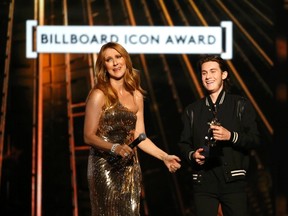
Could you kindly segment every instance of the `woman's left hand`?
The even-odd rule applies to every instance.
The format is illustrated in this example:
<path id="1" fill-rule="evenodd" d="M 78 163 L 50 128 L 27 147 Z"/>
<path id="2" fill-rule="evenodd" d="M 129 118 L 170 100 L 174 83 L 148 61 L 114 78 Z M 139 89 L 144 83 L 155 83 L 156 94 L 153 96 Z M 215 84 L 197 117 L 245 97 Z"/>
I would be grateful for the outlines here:
<path id="1" fill-rule="evenodd" d="M 181 167 L 180 161 L 181 162 L 180 158 L 174 155 L 168 155 L 163 158 L 163 161 L 167 167 L 169 171 L 169 172 L 174 173 Z"/>

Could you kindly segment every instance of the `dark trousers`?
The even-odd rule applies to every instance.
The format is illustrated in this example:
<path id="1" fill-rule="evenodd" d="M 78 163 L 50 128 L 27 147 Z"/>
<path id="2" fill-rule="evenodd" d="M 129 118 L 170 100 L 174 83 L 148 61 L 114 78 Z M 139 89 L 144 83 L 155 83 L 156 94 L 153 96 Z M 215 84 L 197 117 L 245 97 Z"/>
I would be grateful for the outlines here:
<path id="1" fill-rule="evenodd" d="M 247 196 L 245 192 L 238 192 L 228 193 L 218 194 L 209 192 L 195 192 L 194 195 L 194 201 L 196 213 L 197 216 L 217 216 L 218 208 L 219 204 L 221 204 L 222 211 L 224 216 L 246 216 L 248 215 L 247 210 Z"/>

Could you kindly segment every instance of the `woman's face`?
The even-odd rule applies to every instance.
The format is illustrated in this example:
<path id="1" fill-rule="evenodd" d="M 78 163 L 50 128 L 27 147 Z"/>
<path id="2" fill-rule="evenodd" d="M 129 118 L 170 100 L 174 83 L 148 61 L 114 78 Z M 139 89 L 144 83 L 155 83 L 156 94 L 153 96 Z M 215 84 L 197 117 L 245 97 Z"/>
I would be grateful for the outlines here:
<path id="1" fill-rule="evenodd" d="M 222 72 L 220 68 L 218 63 L 213 61 L 202 63 L 201 70 L 202 83 L 206 90 L 211 93 L 218 92 L 220 92 L 223 88 L 224 81 L 223 80 L 227 78 L 227 74 L 228 75 L 226 71 Z"/>
<path id="2" fill-rule="evenodd" d="M 127 67 L 126 69 L 126 64 L 125 60 L 121 55 L 119 52 L 112 48 L 107 48 L 104 52 L 104 57 L 105 65 L 106 69 L 110 76 L 110 78 L 118 80 L 122 78 L 125 74 Z"/>

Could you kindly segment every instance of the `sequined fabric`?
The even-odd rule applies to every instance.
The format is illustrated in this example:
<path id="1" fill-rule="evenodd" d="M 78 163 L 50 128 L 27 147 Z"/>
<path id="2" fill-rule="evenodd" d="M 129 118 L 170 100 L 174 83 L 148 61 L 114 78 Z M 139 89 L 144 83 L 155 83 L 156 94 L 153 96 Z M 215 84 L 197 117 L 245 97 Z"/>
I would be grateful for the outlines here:
<path id="1" fill-rule="evenodd" d="M 92 216 L 139 216 L 140 206 L 141 178 L 141 172 L 136 150 L 134 156 L 126 159 L 121 159 L 113 157 L 109 153 L 103 152 L 91 147 L 88 162 L 88 181 L 90 193 L 91 209 Z M 119 104 L 117 106 L 104 110 L 99 123 L 99 128 L 96 134 L 105 140 L 113 143 L 128 144 L 133 141 L 136 121 L 136 114 Z"/>

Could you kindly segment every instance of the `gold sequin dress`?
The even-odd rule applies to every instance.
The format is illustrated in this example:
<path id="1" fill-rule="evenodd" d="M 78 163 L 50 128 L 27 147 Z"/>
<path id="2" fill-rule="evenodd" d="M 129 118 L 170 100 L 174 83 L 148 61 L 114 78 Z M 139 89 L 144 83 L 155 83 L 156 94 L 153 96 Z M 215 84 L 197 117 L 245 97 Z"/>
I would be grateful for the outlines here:
<path id="1" fill-rule="evenodd" d="M 90 193 L 91 210 L 92 216 L 140 216 L 140 206 L 141 180 L 141 171 L 136 150 L 134 150 L 135 154 L 131 157 L 126 159 L 119 159 L 114 157 L 109 153 L 100 151 L 95 148 L 91 147 L 88 159 L 88 182 Z M 117 104 L 115 107 L 109 108 L 103 111 L 99 124 L 99 128 L 96 134 L 103 139 L 112 143 L 127 144 L 131 143 L 133 140 L 137 115 L 120 104 Z"/>

